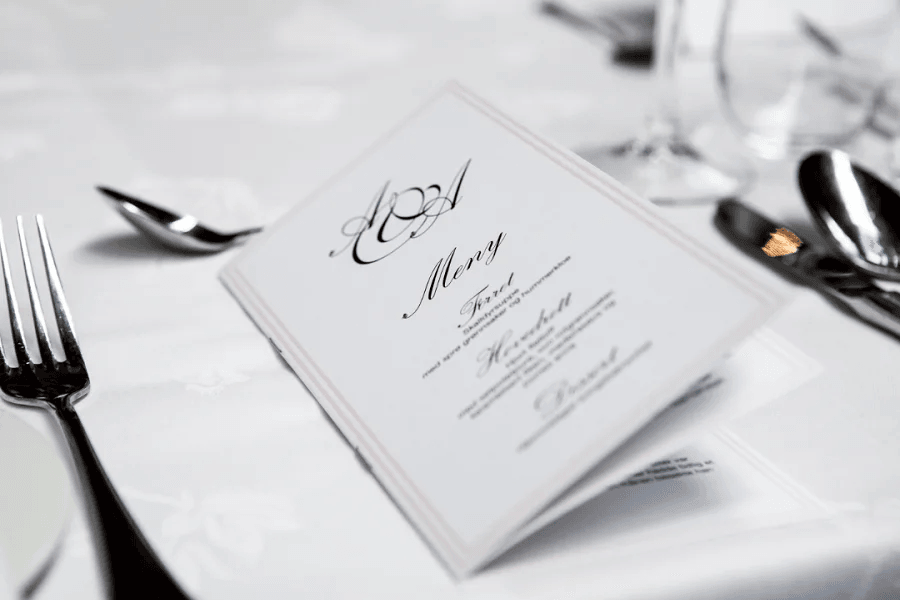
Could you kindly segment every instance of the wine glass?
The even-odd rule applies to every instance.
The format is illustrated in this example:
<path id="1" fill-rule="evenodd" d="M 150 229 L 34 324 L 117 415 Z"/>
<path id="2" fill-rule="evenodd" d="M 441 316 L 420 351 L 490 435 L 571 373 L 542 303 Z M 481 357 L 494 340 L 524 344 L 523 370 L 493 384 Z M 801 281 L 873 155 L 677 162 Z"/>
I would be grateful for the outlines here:
<path id="1" fill-rule="evenodd" d="M 752 182 L 754 174 L 748 163 L 732 157 L 730 164 L 706 156 L 687 139 L 681 128 L 675 85 L 675 64 L 682 28 L 685 0 L 659 0 L 655 19 L 654 38 L 654 75 L 656 79 L 656 112 L 648 116 L 646 128 L 637 137 L 619 145 L 582 152 L 582 157 L 644 197 L 658 204 L 690 204 L 710 202 L 736 195 L 747 189 Z"/>
<path id="2" fill-rule="evenodd" d="M 848 144 L 869 125 L 883 89 L 885 64 L 897 31 L 898 0 L 854 0 L 850 2 L 824 2 L 820 0 L 726 0 L 720 25 L 715 58 L 718 84 L 727 118 L 749 147 L 764 158 L 779 159 L 817 147 L 834 147 Z"/>

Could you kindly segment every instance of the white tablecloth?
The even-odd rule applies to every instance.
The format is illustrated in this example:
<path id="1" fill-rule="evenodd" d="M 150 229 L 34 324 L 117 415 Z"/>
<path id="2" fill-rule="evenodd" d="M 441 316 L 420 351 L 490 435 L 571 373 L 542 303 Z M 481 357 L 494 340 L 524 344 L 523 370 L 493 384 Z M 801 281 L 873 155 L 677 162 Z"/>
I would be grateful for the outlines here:
<path id="1" fill-rule="evenodd" d="M 543 598 L 766 599 L 803 597 L 881 600 L 900 596 L 900 343 L 847 318 L 814 294 L 780 281 L 732 249 L 710 226 L 713 207 L 667 208 L 665 214 L 714 249 L 743 263 L 790 299 L 770 327 L 823 365 L 824 373 L 813 382 L 742 418 L 731 429 L 820 502 L 831 518 L 618 557 L 591 552 L 599 536 L 589 510 L 542 531 L 509 557 L 469 580 L 454 582 L 378 485 L 363 469 L 314 402 L 215 278 L 231 255 L 183 259 L 155 249 L 134 234 L 92 188 L 101 182 L 179 206 L 223 228 L 271 221 L 320 184 L 447 79 L 456 78 L 533 129 L 576 151 L 626 137 L 639 127 L 653 88 L 648 72 L 615 68 L 599 48 L 538 15 L 534 4 L 517 0 L 442 0 L 425 3 L 340 1 L 117 2 L 111 0 L 8 0 L 0 4 L 0 213 L 8 240 L 12 216 L 44 213 L 94 386 L 78 409 L 108 474 L 161 557 L 196 598 Z M 35 598 L 98 598 L 100 589 L 88 533 L 80 513 L 72 523 L 56 564 Z M 815 239 L 792 177 L 793 163 L 759 164 L 759 182 L 746 199 L 787 222 L 804 239 Z M 688 59 L 684 112 L 701 142 L 713 145 L 722 141 L 708 57 L 697 47 Z M 51 435 L 41 414 L 24 416 Z"/>

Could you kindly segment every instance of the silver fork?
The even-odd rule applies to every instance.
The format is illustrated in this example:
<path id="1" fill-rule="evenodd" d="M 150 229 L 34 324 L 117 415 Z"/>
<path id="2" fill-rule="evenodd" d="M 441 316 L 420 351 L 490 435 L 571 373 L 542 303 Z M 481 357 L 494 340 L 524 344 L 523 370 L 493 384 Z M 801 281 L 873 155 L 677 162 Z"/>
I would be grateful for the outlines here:
<path id="1" fill-rule="evenodd" d="M 71 458 L 79 477 L 98 549 L 99 560 L 109 598 L 148 598 L 187 599 L 186 595 L 166 570 L 140 531 L 112 486 L 93 449 L 73 405 L 88 394 L 90 385 L 88 373 L 72 327 L 72 321 L 42 217 L 38 214 L 36 221 L 52 304 L 65 358 L 58 361 L 52 351 L 34 276 L 21 215 L 17 220 L 17 227 L 29 299 L 32 311 L 40 361 L 34 362 L 28 352 L 12 281 L 8 256 L 0 225 L 0 261 L 6 293 L 16 365 L 12 365 L 8 349 L 0 348 L 0 395 L 9 402 L 48 410 L 55 418 L 70 450 Z"/>

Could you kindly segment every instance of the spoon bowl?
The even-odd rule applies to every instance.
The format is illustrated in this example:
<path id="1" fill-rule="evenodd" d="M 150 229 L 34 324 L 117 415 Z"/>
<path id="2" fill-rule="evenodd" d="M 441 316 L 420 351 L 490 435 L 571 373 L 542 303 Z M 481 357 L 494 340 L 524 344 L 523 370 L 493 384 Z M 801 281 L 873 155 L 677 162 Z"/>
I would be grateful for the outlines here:
<path id="1" fill-rule="evenodd" d="M 228 233 L 220 232 L 205 226 L 191 215 L 180 215 L 152 204 L 104 186 L 97 186 L 97 190 L 105 196 L 119 213 L 137 229 L 168 248 L 187 253 L 216 253 L 243 242 L 248 237 L 263 230 L 261 226 Z"/>
<path id="2" fill-rule="evenodd" d="M 834 251 L 843 256 L 858 270 L 875 278 L 900 282 L 900 193 L 876 176 L 853 162 L 847 154 L 838 150 L 812 152 L 802 160 L 798 169 L 798 182 L 802 195 L 814 221 Z"/>

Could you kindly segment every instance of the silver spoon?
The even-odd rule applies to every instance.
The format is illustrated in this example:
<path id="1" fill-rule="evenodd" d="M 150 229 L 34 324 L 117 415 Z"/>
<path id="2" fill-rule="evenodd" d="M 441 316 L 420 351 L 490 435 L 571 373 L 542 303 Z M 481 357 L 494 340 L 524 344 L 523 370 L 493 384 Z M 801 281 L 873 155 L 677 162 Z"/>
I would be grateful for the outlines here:
<path id="1" fill-rule="evenodd" d="M 853 163 L 847 154 L 839 150 L 815 151 L 801 161 L 798 171 L 798 181 L 801 192 L 816 224 L 834 250 L 848 259 L 858 270 L 876 278 L 900 282 L 900 193 L 873 174 Z"/>
<path id="2" fill-rule="evenodd" d="M 224 250 L 242 242 L 251 235 L 262 231 L 261 226 L 230 233 L 219 232 L 202 225 L 195 217 L 188 215 L 179 215 L 162 208 L 104 186 L 97 186 L 96 189 L 107 197 L 118 212 L 137 229 L 169 248 L 184 252 L 197 253 L 214 253 Z"/>

